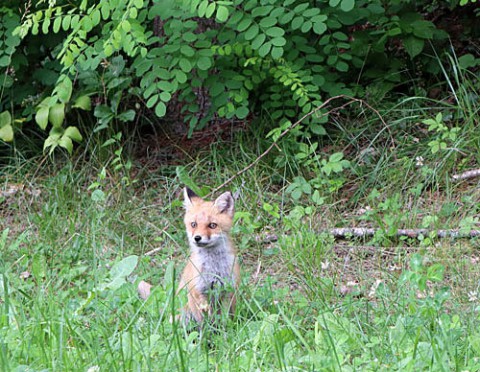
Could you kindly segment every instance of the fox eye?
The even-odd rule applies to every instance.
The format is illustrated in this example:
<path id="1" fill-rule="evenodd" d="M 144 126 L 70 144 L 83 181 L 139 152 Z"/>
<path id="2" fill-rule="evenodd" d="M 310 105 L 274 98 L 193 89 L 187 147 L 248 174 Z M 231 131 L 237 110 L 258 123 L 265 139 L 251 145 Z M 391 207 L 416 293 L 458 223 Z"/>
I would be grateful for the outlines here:
<path id="1" fill-rule="evenodd" d="M 192 222 L 191 225 L 192 228 L 196 228 L 197 227 L 197 223 L 196 222 Z"/>
<path id="2" fill-rule="evenodd" d="M 217 224 L 215 223 L 211 223 L 207 226 L 211 229 L 215 229 L 217 226 Z"/>

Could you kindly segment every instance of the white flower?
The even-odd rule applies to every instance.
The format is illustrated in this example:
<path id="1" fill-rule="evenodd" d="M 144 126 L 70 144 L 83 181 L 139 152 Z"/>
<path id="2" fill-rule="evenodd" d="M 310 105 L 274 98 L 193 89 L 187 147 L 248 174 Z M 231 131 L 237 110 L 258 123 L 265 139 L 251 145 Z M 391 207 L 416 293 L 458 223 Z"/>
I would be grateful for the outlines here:
<path id="1" fill-rule="evenodd" d="M 424 158 L 422 156 L 418 156 L 415 158 L 416 162 L 416 166 L 419 167 L 423 166 L 424 165 L 423 160 L 424 162 Z"/>
<path id="2" fill-rule="evenodd" d="M 469 293 L 468 291 L 469 302 L 474 302 L 478 300 L 477 294 L 478 295 L 477 291 L 470 291 Z"/>

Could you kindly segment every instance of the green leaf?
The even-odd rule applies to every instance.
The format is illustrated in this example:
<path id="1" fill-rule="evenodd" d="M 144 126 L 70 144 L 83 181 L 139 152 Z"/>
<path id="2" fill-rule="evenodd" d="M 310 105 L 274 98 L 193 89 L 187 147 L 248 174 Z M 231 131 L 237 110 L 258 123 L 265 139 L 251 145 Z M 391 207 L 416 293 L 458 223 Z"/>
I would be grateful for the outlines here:
<path id="1" fill-rule="evenodd" d="M 187 73 L 191 71 L 193 67 L 191 63 L 188 59 L 184 58 L 181 58 L 179 62 L 179 65 L 182 70 Z"/>
<path id="2" fill-rule="evenodd" d="M 32 263 L 32 273 L 35 279 L 39 280 L 45 278 L 47 270 L 47 265 L 46 258 L 43 254 L 39 253 L 37 253 L 33 256 Z"/>
<path id="3" fill-rule="evenodd" d="M 282 28 L 278 27 L 273 27 L 266 30 L 266 34 L 271 37 L 280 37 L 284 35 L 285 33 L 285 32 Z"/>
<path id="4" fill-rule="evenodd" d="M 58 103 L 56 104 L 55 104 L 50 108 L 48 118 L 51 124 L 55 127 L 61 127 L 63 123 L 65 116 L 65 104 L 63 103 Z"/>
<path id="5" fill-rule="evenodd" d="M 284 50 L 283 48 L 274 46 L 271 51 L 271 55 L 273 59 L 278 59 L 282 57 L 284 52 Z"/>
<path id="6" fill-rule="evenodd" d="M 253 24 L 245 33 L 245 39 L 247 40 L 251 40 L 256 37 L 259 31 L 259 28 L 257 24 Z"/>
<path id="7" fill-rule="evenodd" d="M 335 7 L 339 4 L 341 0 L 330 0 L 329 2 L 329 6 L 334 7 Z"/>
<path id="8" fill-rule="evenodd" d="M 222 5 L 219 5 L 217 9 L 216 18 L 217 21 L 222 22 L 226 22 L 229 16 L 229 11 L 227 7 Z"/>
<path id="9" fill-rule="evenodd" d="M 66 149 L 70 155 L 72 154 L 73 150 L 73 143 L 71 138 L 67 136 L 64 135 L 59 139 L 58 144 L 61 147 Z"/>
<path id="10" fill-rule="evenodd" d="M 273 26 L 277 23 L 277 19 L 275 17 L 269 16 L 270 17 L 263 18 L 259 23 L 260 27 L 265 28 L 269 28 Z"/>
<path id="11" fill-rule="evenodd" d="M 75 101 L 72 107 L 74 108 L 78 108 L 86 111 L 90 111 L 91 109 L 91 100 L 89 96 L 87 95 L 82 95 L 84 96 L 79 96 Z"/>
<path id="12" fill-rule="evenodd" d="M 249 111 L 248 107 L 244 106 L 237 108 L 235 112 L 236 117 L 240 119 L 243 119 L 247 117 L 249 113 Z"/>
<path id="13" fill-rule="evenodd" d="M 215 2 L 211 2 L 207 7 L 205 13 L 205 17 L 207 18 L 211 18 L 211 17 L 215 11 L 216 7 L 216 3 Z"/>
<path id="14" fill-rule="evenodd" d="M 246 16 L 238 23 L 237 27 L 237 31 L 242 32 L 246 30 L 251 24 L 252 22 L 252 18 L 247 16 Z"/>
<path id="15" fill-rule="evenodd" d="M 83 138 L 80 132 L 77 127 L 71 126 L 70 126 L 65 129 L 64 137 L 65 136 L 66 136 L 77 142 L 81 142 L 83 139 Z"/>
<path id="16" fill-rule="evenodd" d="M 197 195 L 202 196 L 203 194 L 202 190 L 189 175 L 188 171 L 187 171 L 186 167 L 182 166 L 177 166 L 176 169 L 176 174 L 181 183 L 188 187 L 189 188 L 197 194 Z"/>
<path id="17" fill-rule="evenodd" d="M 10 125 L 12 121 L 11 115 L 9 111 L 5 111 L 1 113 L 0 114 L 0 128 L 1 128 L 7 125 Z"/>
<path id="18" fill-rule="evenodd" d="M 259 48 L 258 52 L 261 57 L 265 57 L 270 52 L 272 45 L 272 43 L 270 42 L 268 42 L 264 44 Z"/>
<path id="19" fill-rule="evenodd" d="M 276 37 L 271 40 L 272 45 L 275 46 L 280 47 L 286 45 L 286 39 L 282 37 Z"/>
<path id="20" fill-rule="evenodd" d="M 212 67 L 212 62 L 211 58 L 205 57 L 200 57 L 197 62 L 197 65 L 200 70 L 207 70 Z"/>
<path id="21" fill-rule="evenodd" d="M 251 47 L 255 50 L 257 50 L 262 46 L 266 39 L 266 35 L 262 33 L 259 33 L 253 41 L 252 40 Z"/>
<path id="22" fill-rule="evenodd" d="M 64 103 L 67 103 L 70 99 L 72 92 L 72 88 L 73 88 L 71 79 L 67 76 L 63 74 L 63 80 L 58 84 L 54 90 L 54 92 L 58 97 L 59 100 Z"/>
<path id="23" fill-rule="evenodd" d="M 157 102 L 159 98 L 159 96 L 160 95 L 156 94 L 152 96 L 148 99 L 146 105 L 148 108 L 152 108 Z"/>
<path id="24" fill-rule="evenodd" d="M 59 16 L 58 15 L 54 21 L 53 30 L 54 33 L 58 33 L 61 27 L 62 23 L 62 18 Z"/>
<path id="25" fill-rule="evenodd" d="M 155 112 L 158 117 L 162 117 L 165 116 L 166 112 L 166 106 L 164 102 L 160 101 L 159 101 L 157 105 L 156 104 Z"/>
<path id="26" fill-rule="evenodd" d="M 123 259 L 119 262 L 114 265 L 110 271 L 110 282 L 105 287 L 115 290 L 121 287 L 125 283 L 128 276 L 132 274 L 136 267 L 138 263 L 138 256 L 132 255 Z"/>
<path id="27" fill-rule="evenodd" d="M 342 11 L 347 12 L 351 11 L 354 8 L 355 4 L 355 0 L 342 0 L 341 3 L 340 7 Z"/>
<path id="28" fill-rule="evenodd" d="M 45 130 L 48 124 L 49 112 L 49 107 L 48 107 L 42 106 L 44 107 L 40 107 L 36 114 L 35 119 L 36 123 L 39 125 L 42 130 Z"/>
<path id="29" fill-rule="evenodd" d="M 302 16 L 298 16 L 294 18 L 291 24 L 292 29 L 294 30 L 298 29 L 302 26 L 304 22 L 304 18 Z"/>
<path id="30" fill-rule="evenodd" d="M 325 23 L 321 22 L 315 22 L 313 25 L 313 31 L 318 35 L 322 35 L 327 29 L 327 27 Z"/>
<path id="31" fill-rule="evenodd" d="M 14 136 L 13 127 L 9 124 L 8 124 L 0 127 L 0 139 L 6 142 L 10 142 L 13 141 Z"/>
<path id="32" fill-rule="evenodd" d="M 411 36 L 412 37 L 408 37 L 403 40 L 405 48 L 405 49 L 412 59 L 421 53 L 424 47 L 424 40 Z"/>

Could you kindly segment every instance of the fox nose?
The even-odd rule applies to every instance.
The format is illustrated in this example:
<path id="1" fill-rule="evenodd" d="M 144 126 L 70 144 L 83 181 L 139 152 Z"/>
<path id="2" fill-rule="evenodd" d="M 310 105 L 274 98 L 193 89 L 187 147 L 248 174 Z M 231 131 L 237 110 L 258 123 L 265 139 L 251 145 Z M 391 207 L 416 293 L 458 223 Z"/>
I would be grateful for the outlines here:
<path id="1" fill-rule="evenodd" d="M 197 242 L 197 243 L 201 241 L 201 239 L 202 239 L 200 235 L 196 235 L 194 238 L 195 242 Z"/>

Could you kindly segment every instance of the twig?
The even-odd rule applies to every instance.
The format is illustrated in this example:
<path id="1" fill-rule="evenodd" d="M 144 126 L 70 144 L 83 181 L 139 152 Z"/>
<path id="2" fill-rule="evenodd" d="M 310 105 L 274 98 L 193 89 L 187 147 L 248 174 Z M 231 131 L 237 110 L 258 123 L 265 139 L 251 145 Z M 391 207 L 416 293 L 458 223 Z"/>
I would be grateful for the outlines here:
<path id="1" fill-rule="evenodd" d="M 219 186 L 212 190 L 207 196 L 210 196 L 216 193 L 230 183 L 236 178 L 250 169 L 254 166 L 274 148 L 282 138 L 299 125 L 307 118 L 325 107 L 331 102 L 341 98 L 350 100 L 348 102 L 338 107 L 336 107 L 327 112 L 320 115 L 320 117 L 324 117 L 332 112 L 343 108 L 355 102 L 361 103 L 370 109 L 378 116 L 385 127 L 390 131 L 388 126 L 378 111 L 364 101 L 356 98 L 345 95 L 339 95 L 337 96 L 331 97 L 325 101 L 319 106 L 310 112 L 306 114 L 292 125 L 285 129 L 271 144 L 264 152 L 251 163 L 236 173 Z"/>
<path id="2" fill-rule="evenodd" d="M 466 171 L 462 173 L 453 175 L 452 178 L 455 182 L 456 181 L 477 177 L 479 177 L 480 175 L 480 169 L 474 169 L 472 170 Z"/>

